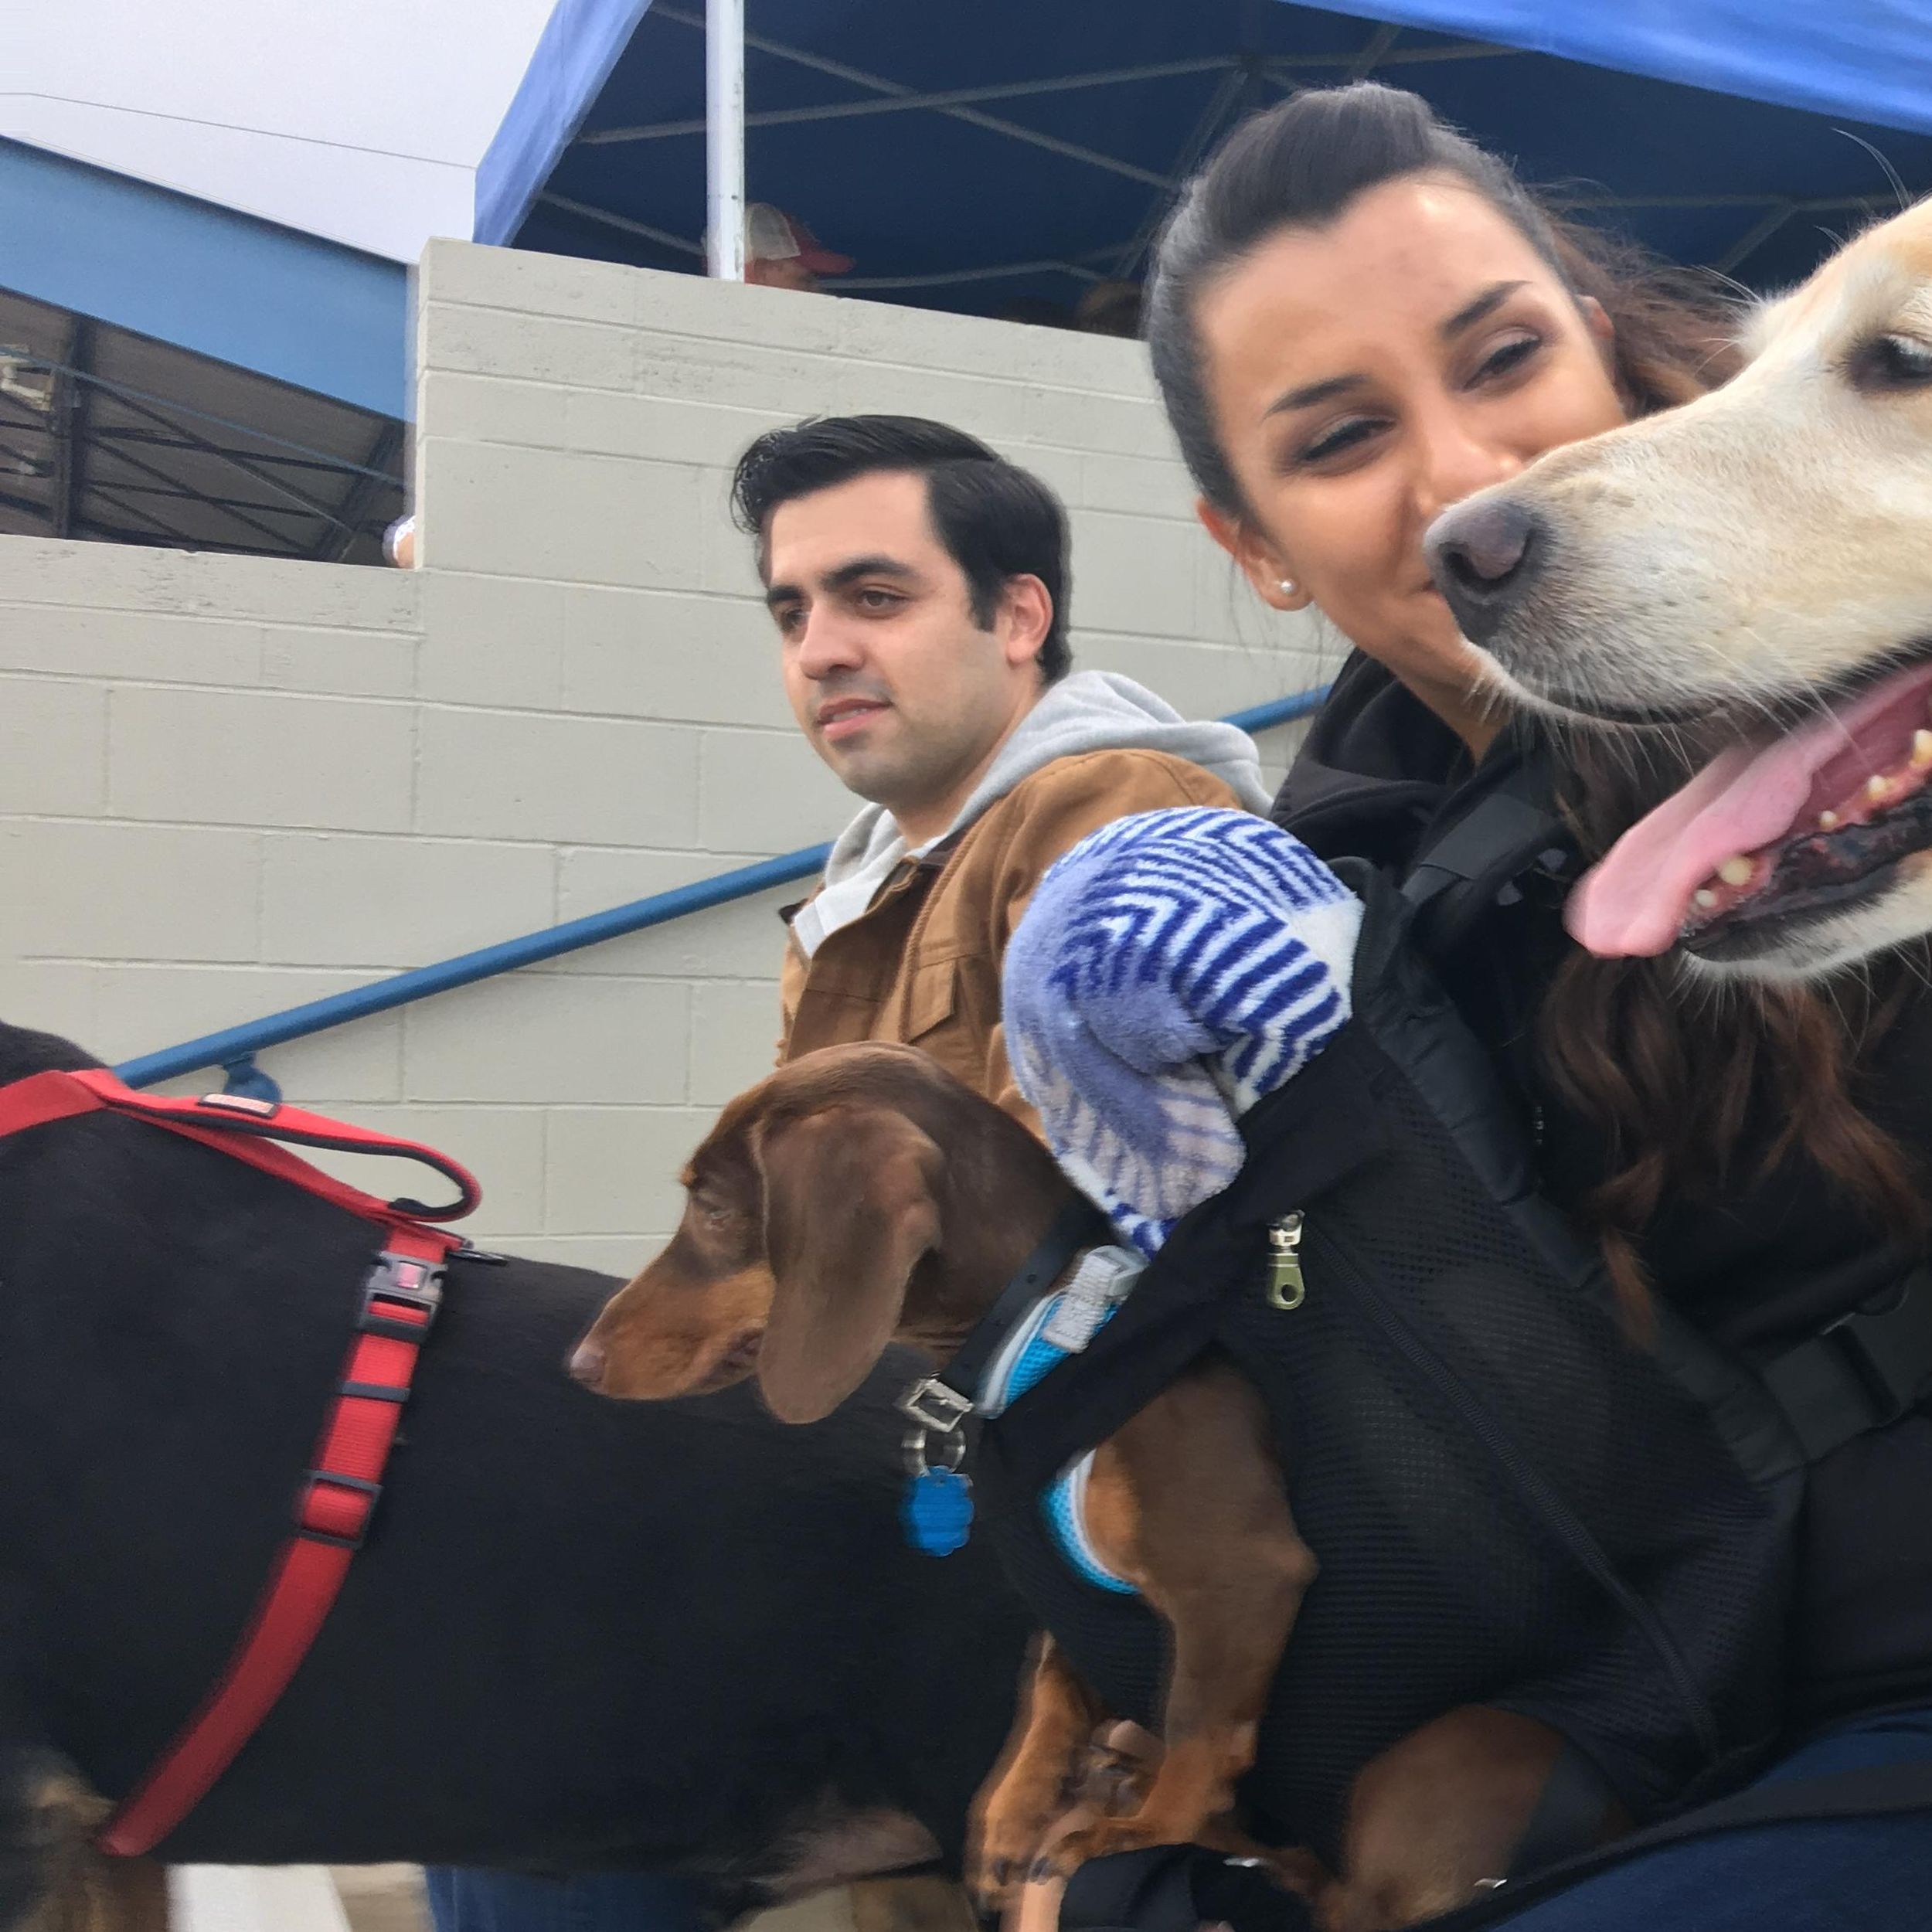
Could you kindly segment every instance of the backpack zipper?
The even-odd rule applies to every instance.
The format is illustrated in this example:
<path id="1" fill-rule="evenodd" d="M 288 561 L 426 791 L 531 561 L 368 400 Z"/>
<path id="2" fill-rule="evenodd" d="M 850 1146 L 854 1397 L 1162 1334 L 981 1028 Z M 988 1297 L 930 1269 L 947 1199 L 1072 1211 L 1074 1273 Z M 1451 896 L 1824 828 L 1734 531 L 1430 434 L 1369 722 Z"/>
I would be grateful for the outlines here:
<path id="1" fill-rule="evenodd" d="M 1294 1211 L 1270 1223 L 1267 1231 L 1270 1253 L 1267 1298 L 1270 1306 L 1289 1312 L 1300 1307 L 1305 1298 L 1306 1285 L 1300 1257 L 1304 1216 L 1301 1211 Z"/>
<path id="2" fill-rule="evenodd" d="M 1452 1368 L 1430 1350 L 1394 1302 L 1332 1236 L 1323 1235 L 1323 1251 L 1355 1291 L 1355 1298 L 1407 1362 L 1432 1384 L 1514 1482 L 1520 1495 L 1539 1514 L 1576 1561 L 1608 1593 L 1655 1650 L 1708 1756 L 1716 1758 L 1722 1749 L 1716 1716 L 1681 1650 L 1651 1606 L 1624 1581 L 1588 1526 L 1536 1466 L 1489 1406 L 1481 1402 Z"/>

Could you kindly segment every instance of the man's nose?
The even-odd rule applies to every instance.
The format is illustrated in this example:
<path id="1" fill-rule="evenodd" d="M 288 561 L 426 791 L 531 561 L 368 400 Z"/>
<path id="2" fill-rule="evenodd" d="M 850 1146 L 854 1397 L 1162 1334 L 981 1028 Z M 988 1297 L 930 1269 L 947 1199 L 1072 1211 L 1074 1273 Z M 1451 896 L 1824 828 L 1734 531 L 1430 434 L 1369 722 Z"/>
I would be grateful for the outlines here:
<path id="1" fill-rule="evenodd" d="M 857 667 L 863 660 L 863 648 L 852 625 L 836 611 L 808 612 L 803 623 L 798 647 L 798 662 L 801 670 L 809 679 L 818 679 Z"/>

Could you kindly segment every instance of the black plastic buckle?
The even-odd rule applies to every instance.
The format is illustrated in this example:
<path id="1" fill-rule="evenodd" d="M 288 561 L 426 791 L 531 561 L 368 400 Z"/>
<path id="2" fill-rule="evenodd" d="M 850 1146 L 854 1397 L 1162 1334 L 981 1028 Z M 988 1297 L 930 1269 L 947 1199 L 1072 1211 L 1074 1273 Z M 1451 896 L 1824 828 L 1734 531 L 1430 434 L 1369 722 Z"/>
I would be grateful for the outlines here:
<path id="1" fill-rule="evenodd" d="M 297 1532 L 302 1539 L 352 1552 L 362 1549 L 382 1488 L 380 1484 L 335 1472 L 311 1469 L 308 1472 L 295 1513 Z M 309 1523 L 307 1513 L 318 1488 L 325 1487 L 348 1491 L 362 1495 L 366 1500 L 359 1524 L 352 1536 L 344 1536 L 315 1527 Z"/>
<path id="2" fill-rule="evenodd" d="M 1900 1419 L 1932 1391 L 1932 1281 L 1922 1270 L 1905 1277 L 1883 1307 L 1860 1308 L 1824 1332 L 1845 1355 L 1872 1403 L 1878 1427 Z"/>
<path id="3" fill-rule="evenodd" d="M 1759 1374 L 1791 1423 L 1808 1461 L 1816 1462 L 1861 1434 L 1889 1426 L 1932 1396 L 1932 1274 L 1922 1267 L 1906 1276 L 1880 1301 L 1850 1313 L 1824 1331 L 1760 1366 Z"/>
<path id="4" fill-rule="evenodd" d="M 442 1265 L 385 1250 L 379 1256 L 364 1283 L 361 1308 L 355 1325 L 358 1332 L 420 1344 L 427 1337 L 440 1308 L 444 1270 Z M 384 1315 L 380 1305 L 386 1303 L 395 1308 L 420 1311 L 420 1321 L 400 1315 Z"/>

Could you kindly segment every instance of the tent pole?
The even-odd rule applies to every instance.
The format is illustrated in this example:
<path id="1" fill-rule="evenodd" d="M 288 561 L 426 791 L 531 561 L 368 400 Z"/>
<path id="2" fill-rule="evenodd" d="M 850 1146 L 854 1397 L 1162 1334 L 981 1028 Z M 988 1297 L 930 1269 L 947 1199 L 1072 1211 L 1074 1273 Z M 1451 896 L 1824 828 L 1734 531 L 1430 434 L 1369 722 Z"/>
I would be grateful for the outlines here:
<path id="1" fill-rule="evenodd" d="M 744 279 L 744 69 L 743 0 L 707 0 L 706 22 L 708 273 L 713 277 L 741 281 Z"/>

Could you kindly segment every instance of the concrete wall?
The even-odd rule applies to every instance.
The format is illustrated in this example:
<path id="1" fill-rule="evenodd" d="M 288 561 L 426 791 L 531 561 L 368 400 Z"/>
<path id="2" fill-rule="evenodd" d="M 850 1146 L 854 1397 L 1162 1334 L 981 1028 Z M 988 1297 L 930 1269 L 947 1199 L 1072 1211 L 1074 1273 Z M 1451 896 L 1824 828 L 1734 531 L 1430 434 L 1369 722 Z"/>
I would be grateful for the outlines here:
<path id="1" fill-rule="evenodd" d="M 724 509 L 730 464 L 760 430 L 809 412 L 877 408 L 940 415 L 986 436 L 1060 490 L 1073 518 L 1074 638 L 1080 663 L 1128 672 L 1196 715 L 1219 714 L 1321 681 L 1310 631 L 1263 614 L 1199 529 L 1136 344 L 440 242 L 425 255 L 418 291 L 420 570 L 407 573 L 0 538 L 0 1015 L 68 1033 L 112 1060 L 830 836 L 852 807 L 790 725 L 747 547 Z M 478 1233 L 524 1250 L 628 1272 L 668 1228 L 677 1166 L 719 1103 L 767 1066 L 775 1036 L 779 892 L 264 1055 L 291 1097 L 440 1141 L 479 1168 L 489 1196 Z"/>

